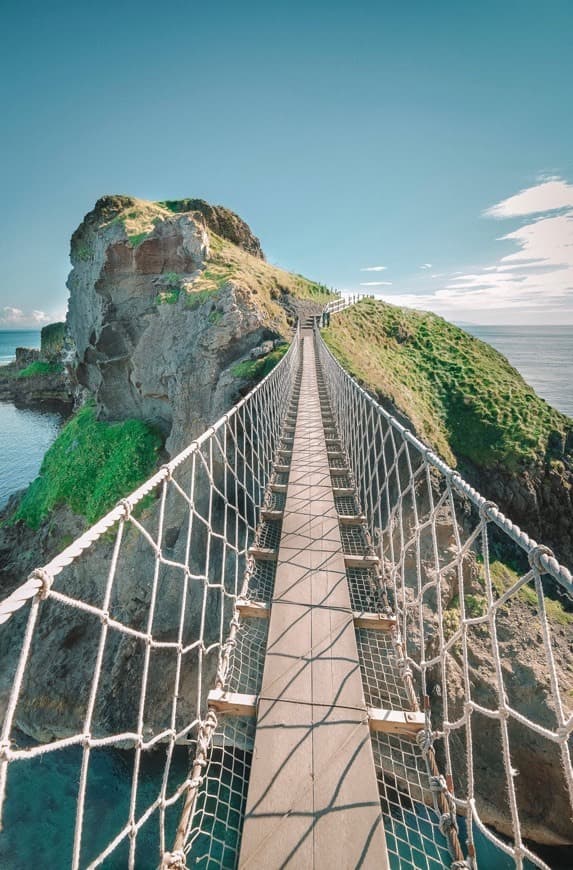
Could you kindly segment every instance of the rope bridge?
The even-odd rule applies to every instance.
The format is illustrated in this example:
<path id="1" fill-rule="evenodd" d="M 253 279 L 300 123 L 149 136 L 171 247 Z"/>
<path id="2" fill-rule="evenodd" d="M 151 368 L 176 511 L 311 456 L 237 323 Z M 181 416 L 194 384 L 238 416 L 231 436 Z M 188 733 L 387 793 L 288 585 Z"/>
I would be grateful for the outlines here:
<path id="1" fill-rule="evenodd" d="M 532 541 L 363 391 L 334 360 L 317 332 L 302 331 L 278 366 L 241 403 L 0 604 L 1 648 L 18 650 L 0 686 L 8 686 L 0 742 L 0 808 L 4 823 L 0 857 L 19 867 L 17 854 L 1 852 L 3 836 L 24 839 L 33 814 L 25 815 L 19 783 L 29 766 L 75 751 L 75 821 L 60 866 L 200 867 L 272 866 L 264 857 L 250 864 L 241 835 L 253 821 L 253 796 L 261 783 L 262 707 L 278 592 L 287 538 L 288 499 L 297 501 L 295 460 L 315 429 L 301 429 L 302 397 L 318 391 L 317 413 L 336 528 L 327 545 L 344 567 L 349 605 L 336 607 L 351 624 L 361 689 L 369 752 L 385 842 L 369 866 L 453 868 L 501 865 L 503 853 L 514 866 L 549 867 L 532 845 L 541 820 L 535 817 L 535 797 L 520 785 L 518 770 L 534 752 L 554 774 L 556 805 L 573 807 L 571 685 L 556 652 L 556 624 L 548 617 L 548 584 L 571 603 L 573 578 L 548 550 Z M 535 608 L 526 609 L 528 623 L 537 629 L 534 690 L 542 700 L 535 715 L 512 671 L 516 614 L 524 613 L 524 589 L 536 594 Z M 97 758 L 121 749 L 130 784 L 126 799 L 118 804 L 112 832 L 100 830 L 97 795 Z M 498 858 L 480 860 L 487 846 Z"/>

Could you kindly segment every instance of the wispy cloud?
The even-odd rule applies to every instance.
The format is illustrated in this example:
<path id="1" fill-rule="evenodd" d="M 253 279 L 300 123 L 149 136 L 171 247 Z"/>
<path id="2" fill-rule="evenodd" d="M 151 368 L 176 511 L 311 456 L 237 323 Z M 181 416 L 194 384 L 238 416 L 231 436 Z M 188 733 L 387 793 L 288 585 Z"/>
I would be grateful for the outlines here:
<path id="1" fill-rule="evenodd" d="M 566 208 L 573 208 L 573 185 L 559 178 L 555 177 L 525 189 L 513 196 L 503 200 L 484 211 L 485 216 L 497 218 L 505 218 L 518 217 L 550 212 Z"/>
<path id="2" fill-rule="evenodd" d="M 27 312 L 17 307 L 11 306 L 4 306 L 0 311 L 0 326 L 16 327 L 19 326 L 24 328 L 28 326 L 35 327 L 46 324 L 56 319 L 45 312 L 40 310 L 34 310 Z"/>
<path id="3" fill-rule="evenodd" d="M 429 270 L 432 268 L 432 264 L 430 263 L 424 263 L 419 266 L 419 269 L 424 270 Z"/>
<path id="4" fill-rule="evenodd" d="M 359 285 L 365 287 L 384 286 L 392 286 L 392 282 L 378 281 L 374 281 L 372 282 L 363 282 Z"/>
<path id="5" fill-rule="evenodd" d="M 513 243 L 515 250 L 502 256 L 495 262 L 479 269 L 452 273 L 437 290 L 429 294 L 411 293 L 387 296 L 389 302 L 429 310 L 453 318 L 472 317 L 480 322 L 517 322 L 546 323 L 573 322 L 573 185 L 561 179 L 554 178 L 540 183 L 496 204 L 485 212 L 488 217 L 513 218 L 531 215 L 531 220 L 518 228 L 501 236 L 500 241 Z"/>
<path id="6" fill-rule="evenodd" d="M 359 270 L 361 271 L 366 272 L 377 272 L 384 271 L 388 268 L 387 267 L 383 265 L 379 265 L 377 266 L 363 267 Z"/>

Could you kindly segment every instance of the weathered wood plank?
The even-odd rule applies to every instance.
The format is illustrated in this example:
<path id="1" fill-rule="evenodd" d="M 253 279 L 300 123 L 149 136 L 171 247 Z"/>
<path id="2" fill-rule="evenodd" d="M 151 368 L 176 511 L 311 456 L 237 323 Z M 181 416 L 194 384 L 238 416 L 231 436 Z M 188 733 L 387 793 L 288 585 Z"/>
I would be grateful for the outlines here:
<path id="1" fill-rule="evenodd" d="M 270 609 L 268 604 L 264 602 L 248 600 L 246 599 L 238 599 L 236 603 L 236 608 L 242 618 L 256 618 L 269 619 Z"/>
<path id="2" fill-rule="evenodd" d="M 395 616 L 388 616 L 381 614 L 365 612 L 353 612 L 354 627 L 361 628 L 385 631 L 391 631 L 396 629 L 397 622 Z"/>
<path id="3" fill-rule="evenodd" d="M 338 514 L 335 507 L 326 441 L 321 416 L 311 335 L 305 335 L 304 368 L 278 556 L 262 685 L 258 705 L 257 727 L 239 864 L 239 868 L 321 868 L 334 864 L 343 868 L 388 868 L 388 861 L 355 636 L 354 617 L 350 604 Z M 344 487 L 340 494 L 351 495 L 354 489 Z"/>
<path id="4" fill-rule="evenodd" d="M 237 716 L 245 716 L 252 717 L 256 716 L 258 697 L 254 695 L 227 692 L 220 689 L 214 689 L 209 692 L 207 700 L 208 707 L 219 713 Z"/>
<path id="5" fill-rule="evenodd" d="M 374 732 L 379 732 L 397 734 L 414 739 L 416 734 L 425 727 L 425 717 L 424 713 L 405 711 L 386 710 L 382 709 L 368 707 L 368 719 L 370 730 Z"/>

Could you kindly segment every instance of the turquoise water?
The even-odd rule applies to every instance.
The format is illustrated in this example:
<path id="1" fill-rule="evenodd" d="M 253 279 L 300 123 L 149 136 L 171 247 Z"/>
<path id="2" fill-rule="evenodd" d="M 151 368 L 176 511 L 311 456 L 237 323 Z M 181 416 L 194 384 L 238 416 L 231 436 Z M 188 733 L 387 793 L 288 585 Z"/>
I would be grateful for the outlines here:
<path id="1" fill-rule="evenodd" d="M 38 867 L 53 870 L 69 867 L 71 861 L 82 751 L 78 747 L 51 753 L 31 761 L 16 763 L 10 768 L 3 831 L 0 835 L 0 867 L 4 870 L 21 870 Z M 199 801 L 198 808 L 202 832 L 194 841 L 188 860 L 189 867 L 211 870 L 235 867 L 245 801 L 244 784 L 250 758 L 239 755 L 222 767 L 214 762 L 217 776 L 209 776 L 207 792 Z M 122 829 L 128 817 L 134 756 L 132 752 L 106 749 L 93 751 L 90 762 L 80 866 L 86 867 Z M 385 826 L 392 870 L 408 868 L 449 868 L 451 860 L 445 846 L 435 846 L 436 816 L 423 804 L 412 804 L 411 810 L 393 808 L 393 820 Z M 164 750 L 143 756 L 136 812 L 136 819 L 154 801 L 160 791 L 165 760 Z M 159 818 L 156 812 L 138 834 L 135 865 L 138 870 L 155 870 L 159 862 Z M 479 867 L 485 870 L 511 870 L 515 863 L 477 832 L 476 843 Z M 188 754 L 185 748 L 177 748 L 173 759 L 168 796 L 188 774 Z M 118 870 L 127 866 L 129 845 L 126 839 L 102 865 L 107 870 Z M 180 801 L 166 813 L 166 839 L 168 848 L 172 844 L 182 805 Z M 460 840 L 465 841 L 464 819 L 460 819 Z M 553 867 L 569 867 L 565 860 L 549 864 Z"/>
<path id="2" fill-rule="evenodd" d="M 26 486 L 37 476 L 44 454 L 55 438 L 63 421 L 61 414 L 56 411 L 16 408 L 12 403 L 0 402 L 0 509 L 4 506 L 12 493 Z M 0 331 L 0 367 L 14 360 L 16 346 L 35 348 L 40 348 L 40 331 Z"/>
<path id="3" fill-rule="evenodd" d="M 47 754 L 42 757 L 14 764 L 10 767 L 4 818 L 4 831 L 0 835 L 0 867 L 4 870 L 21 870 L 41 867 L 45 870 L 57 870 L 71 866 L 71 861 L 82 750 L 74 747 Z M 93 751 L 90 760 L 80 866 L 86 867 L 122 829 L 128 819 L 134 752 L 107 749 Z M 157 798 L 161 787 L 165 757 L 164 750 L 143 756 L 137 802 L 136 819 Z M 159 818 L 157 811 L 142 829 L 137 838 L 136 867 L 142 870 L 154 870 L 158 866 Z M 172 793 L 187 776 L 188 766 L 187 749 L 177 748 L 174 756 L 168 793 Z M 129 846 L 127 838 L 102 866 L 109 870 L 126 868 Z M 166 834 L 168 845 L 172 844 L 181 809 L 180 801 L 166 813 Z"/>

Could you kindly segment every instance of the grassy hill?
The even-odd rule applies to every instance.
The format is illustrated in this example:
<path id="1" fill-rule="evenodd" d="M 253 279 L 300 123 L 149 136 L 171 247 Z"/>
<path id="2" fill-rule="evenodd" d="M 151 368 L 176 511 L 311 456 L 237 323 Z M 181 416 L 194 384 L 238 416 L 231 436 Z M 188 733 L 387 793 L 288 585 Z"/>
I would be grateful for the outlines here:
<path id="1" fill-rule="evenodd" d="M 436 315 L 397 307 L 376 300 L 365 300 L 332 319 L 331 326 L 323 333 L 326 343 L 346 369 L 371 391 L 390 400 L 395 407 L 410 419 L 419 437 L 433 446 L 446 461 L 454 465 L 468 458 L 477 468 L 501 466 L 509 471 L 558 459 L 562 455 L 567 434 L 573 432 L 573 422 L 541 399 L 504 357 L 490 346 Z"/>

